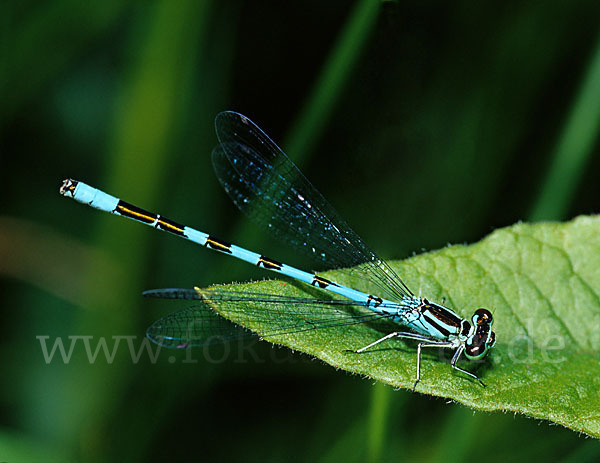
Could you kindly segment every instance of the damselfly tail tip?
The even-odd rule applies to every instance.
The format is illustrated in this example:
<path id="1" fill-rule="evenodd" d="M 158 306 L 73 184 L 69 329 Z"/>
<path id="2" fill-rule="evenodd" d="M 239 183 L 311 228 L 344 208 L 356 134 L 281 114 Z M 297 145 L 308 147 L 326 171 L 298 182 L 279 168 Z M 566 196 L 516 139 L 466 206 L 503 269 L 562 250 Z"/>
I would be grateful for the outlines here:
<path id="1" fill-rule="evenodd" d="M 70 178 L 68 178 L 64 180 L 59 190 L 60 194 L 64 196 L 68 195 L 73 196 L 73 193 L 76 187 L 78 182 L 77 181 Z"/>

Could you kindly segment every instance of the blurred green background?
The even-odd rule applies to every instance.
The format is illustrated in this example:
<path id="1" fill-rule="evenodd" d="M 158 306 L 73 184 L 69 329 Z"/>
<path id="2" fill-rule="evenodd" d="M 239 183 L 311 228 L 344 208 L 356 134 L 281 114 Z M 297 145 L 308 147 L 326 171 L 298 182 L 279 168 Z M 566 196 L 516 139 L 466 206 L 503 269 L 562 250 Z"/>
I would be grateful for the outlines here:
<path id="1" fill-rule="evenodd" d="M 139 293 L 148 288 L 204 286 L 273 276 L 134 223 L 96 212 L 58 196 L 58 187 L 65 176 L 81 179 L 136 204 L 270 256 L 302 267 L 303 261 L 245 221 L 220 188 L 212 172 L 210 152 L 216 141 L 212 122 L 216 113 L 227 108 L 245 113 L 273 137 L 371 247 L 390 260 L 453 243 L 475 242 L 496 228 L 522 220 L 560 220 L 600 210 L 598 139 L 600 103 L 600 3 L 596 0 L 571 2 L 315 1 L 120 1 L 85 2 L 59 0 L 51 2 L 5 1 L 0 4 L 1 107 L 0 314 L 0 461 L 142 461 L 171 458 L 279 461 L 283 459 L 337 461 L 462 461 L 470 456 L 492 461 L 523 460 L 599 461 L 600 444 L 571 431 L 520 416 L 477 413 L 446 401 L 388 388 L 338 371 L 306 356 L 261 343 L 244 352 L 161 352 L 155 362 L 143 351 L 133 360 L 127 342 L 140 351 L 146 326 L 183 304 L 143 300 Z M 42 346 L 51 350 L 57 338 L 74 349 L 68 362 L 57 353 L 46 363 Z M 114 357 L 89 358 L 86 339 L 93 354 L 102 338 Z"/>

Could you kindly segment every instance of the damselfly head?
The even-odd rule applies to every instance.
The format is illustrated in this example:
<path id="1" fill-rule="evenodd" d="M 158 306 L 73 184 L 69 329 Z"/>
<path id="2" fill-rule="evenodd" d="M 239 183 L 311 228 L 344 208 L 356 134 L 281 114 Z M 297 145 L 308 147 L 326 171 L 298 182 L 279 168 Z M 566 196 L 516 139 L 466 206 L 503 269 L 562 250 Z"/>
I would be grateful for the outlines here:
<path id="1" fill-rule="evenodd" d="M 490 348 L 494 346 L 495 342 L 495 334 L 491 329 L 493 322 L 493 317 L 490 311 L 484 308 L 477 309 L 472 318 L 472 322 L 474 329 L 474 333 L 469 337 L 465 343 L 465 355 L 468 359 L 473 360 L 483 358 L 488 352 Z"/>

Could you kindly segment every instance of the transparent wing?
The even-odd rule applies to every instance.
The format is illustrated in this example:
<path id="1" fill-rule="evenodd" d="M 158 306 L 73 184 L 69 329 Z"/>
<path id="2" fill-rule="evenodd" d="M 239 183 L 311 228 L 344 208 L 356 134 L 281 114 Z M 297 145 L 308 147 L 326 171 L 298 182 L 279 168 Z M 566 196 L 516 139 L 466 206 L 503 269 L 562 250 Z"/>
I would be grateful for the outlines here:
<path id="1" fill-rule="evenodd" d="M 370 322 L 379 324 L 384 323 L 387 327 L 379 326 L 380 330 L 389 329 L 389 315 L 371 312 L 362 304 L 348 300 L 322 300 L 257 293 L 211 290 L 203 290 L 200 295 L 195 290 L 177 289 L 146 290 L 144 296 L 198 300 L 200 304 L 169 315 L 157 321 L 148 328 L 147 337 L 161 346 L 173 348 L 182 348 L 203 346 L 217 342 L 223 342 L 257 335 L 270 338 L 292 333 Z M 216 307 L 224 312 L 232 321 L 224 318 L 210 307 Z M 247 325 L 263 327 L 254 333 L 243 327 Z"/>
<path id="2" fill-rule="evenodd" d="M 333 268 L 339 268 L 369 282 L 378 289 L 377 295 L 392 300 L 400 300 L 405 296 L 412 296 L 411 292 L 396 273 L 366 245 L 275 143 L 259 128 L 245 116 L 234 112 L 221 112 L 215 119 L 216 132 L 220 143 L 213 151 L 212 158 L 217 177 L 237 207 L 257 223 L 265 228 L 279 239 L 312 258 L 317 262 Z"/>

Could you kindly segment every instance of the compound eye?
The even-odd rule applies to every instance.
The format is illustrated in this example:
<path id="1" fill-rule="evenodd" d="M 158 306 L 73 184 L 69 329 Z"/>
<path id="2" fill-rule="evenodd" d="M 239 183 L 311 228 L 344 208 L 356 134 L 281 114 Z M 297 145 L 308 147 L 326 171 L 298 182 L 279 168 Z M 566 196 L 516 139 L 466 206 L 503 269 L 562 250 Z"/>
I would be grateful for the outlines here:
<path id="1" fill-rule="evenodd" d="M 465 352 L 466 357 L 471 360 L 478 359 L 482 358 L 487 353 L 488 347 L 485 343 L 477 343 L 470 345 L 466 345 Z"/>
<path id="2" fill-rule="evenodd" d="M 495 332 L 492 331 L 490 334 L 489 338 L 486 344 L 487 344 L 488 347 L 492 347 L 494 346 L 496 341 L 495 336 Z"/>
<path id="3" fill-rule="evenodd" d="M 480 308 L 475 311 L 473 318 L 475 322 L 475 317 L 477 317 L 477 324 L 479 324 L 486 323 L 491 324 L 493 320 L 493 317 L 490 311 L 484 308 Z"/>

